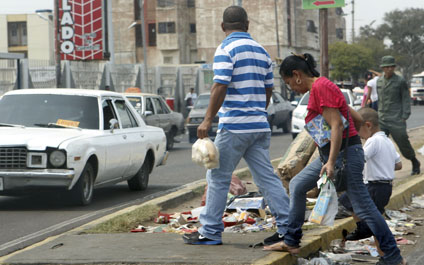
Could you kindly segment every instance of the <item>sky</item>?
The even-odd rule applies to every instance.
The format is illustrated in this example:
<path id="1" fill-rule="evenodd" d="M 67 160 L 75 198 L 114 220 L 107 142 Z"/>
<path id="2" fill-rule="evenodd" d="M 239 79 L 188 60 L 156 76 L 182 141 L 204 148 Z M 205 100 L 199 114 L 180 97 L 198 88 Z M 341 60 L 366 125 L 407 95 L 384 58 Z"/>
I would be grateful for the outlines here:
<path id="1" fill-rule="evenodd" d="M 355 34 L 359 34 L 359 27 L 369 24 L 373 22 L 372 27 L 381 24 L 385 13 L 392 11 L 396 9 L 402 10 L 413 7 L 416 8 L 424 8 L 424 0 L 345 0 L 346 6 L 343 10 L 344 10 L 346 22 L 347 40 L 350 41 L 352 34 L 352 1 L 354 1 L 355 12 L 354 18 Z M 53 9 L 54 0 L 0 0 L 0 14 L 8 14 L 33 13 L 38 9 Z M 273 1 L 271 0 L 248 0 L 251 1 Z M 180 2 L 184 0 L 176 0 Z M 300 0 L 295 1 L 300 3 Z M 281 2 L 283 0 L 277 0 Z"/>

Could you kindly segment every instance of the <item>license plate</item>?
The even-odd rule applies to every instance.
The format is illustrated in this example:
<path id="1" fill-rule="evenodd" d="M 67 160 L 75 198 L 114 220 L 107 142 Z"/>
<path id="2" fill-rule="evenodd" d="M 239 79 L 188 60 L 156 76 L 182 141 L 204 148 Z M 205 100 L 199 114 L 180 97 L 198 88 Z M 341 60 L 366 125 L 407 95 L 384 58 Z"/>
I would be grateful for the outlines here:
<path id="1" fill-rule="evenodd" d="M 0 177 L 0 191 L 3 191 L 4 189 L 3 180 L 4 179 Z"/>

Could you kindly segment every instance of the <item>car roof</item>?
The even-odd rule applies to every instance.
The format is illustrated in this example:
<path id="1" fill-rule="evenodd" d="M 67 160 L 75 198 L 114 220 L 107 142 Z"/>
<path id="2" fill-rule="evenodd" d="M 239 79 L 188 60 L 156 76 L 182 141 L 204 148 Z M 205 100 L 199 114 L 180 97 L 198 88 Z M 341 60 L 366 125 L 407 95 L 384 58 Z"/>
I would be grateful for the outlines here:
<path id="1" fill-rule="evenodd" d="M 127 93 L 123 92 L 125 93 L 120 93 L 126 96 L 159 96 L 158 94 L 148 93 Z"/>
<path id="2" fill-rule="evenodd" d="M 53 88 L 45 88 L 41 89 L 25 89 L 13 90 L 6 93 L 4 94 L 7 95 L 32 94 L 55 94 L 68 95 L 91 96 L 97 97 L 104 96 L 121 96 L 119 93 L 111 91 L 101 90 L 84 89 L 60 88 L 61 89 Z"/>

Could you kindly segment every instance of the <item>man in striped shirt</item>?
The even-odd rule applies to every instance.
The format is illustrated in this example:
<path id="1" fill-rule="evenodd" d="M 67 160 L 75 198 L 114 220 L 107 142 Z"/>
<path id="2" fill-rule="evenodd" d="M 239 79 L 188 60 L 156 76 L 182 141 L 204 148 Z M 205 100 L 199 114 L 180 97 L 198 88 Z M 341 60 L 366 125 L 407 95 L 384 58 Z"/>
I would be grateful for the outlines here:
<path id="1" fill-rule="evenodd" d="M 222 244 L 221 238 L 224 227 L 222 220 L 222 216 L 226 206 L 226 201 L 233 172 L 241 158 L 245 159 L 253 176 L 254 180 L 269 206 L 277 224 L 277 232 L 265 240 L 264 244 L 272 244 L 283 240 L 285 232 L 289 206 L 289 199 L 278 176 L 276 175 L 270 162 L 269 151 L 271 132 L 267 119 L 266 109 L 269 103 L 273 87 L 272 61 L 264 48 L 250 37 L 247 32 L 249 24 L 246 11 L 242 7 L 236 6 L 230 6 L 224 12 L 221 27 L 227 36 L 215 52 L 213 68 L 214 72 L 214 83 L 211 89 L 210 102 L 204 120 L 199 126 L 197 131 L 198 139 L 208 137 L 207 133 L 217 112 L 219 116 L 219 123 L 218 132 L 215 143 L 220 153 L 220 167 L 207 171 L 207 179 L 208 185 L 206 205 L 199 217 L 202 226 L 198 232 L 183 235 L 184 242 L 188 244 L 209 245 Z"/>

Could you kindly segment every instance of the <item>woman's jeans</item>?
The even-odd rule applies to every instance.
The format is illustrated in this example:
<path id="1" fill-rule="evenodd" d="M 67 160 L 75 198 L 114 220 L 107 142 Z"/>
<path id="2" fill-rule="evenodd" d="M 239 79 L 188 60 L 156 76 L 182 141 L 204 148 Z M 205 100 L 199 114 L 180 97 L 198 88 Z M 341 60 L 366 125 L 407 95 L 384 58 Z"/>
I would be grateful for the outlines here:
<path id="1" fill-rule="evenodd" d="M 381 249 L 385 253 L 383 260 L 388 264 L 399 264 L 402 260 L 400 253 L 395 240 L 386 222 L 375 206 L 363 181 L 364 153 L 361 144 L 348 146 L 347 163 L 348 174 L 347 181 L 347 189 L 346 193 L 350 200 L 354 212 L 361 220 L 365 221 L 377 239 Z M 306 193 L 316 186 L 322 166 L 322 163 L 318 157 L 293 178 L 290 182 L 289 188 L 290 192 L 290 212 L 288 222 L 287 232 L 284 237 L 285 243 L 290 246 L 298 246 L 302 237 L 302 226 L 304 221 L 306 206 Z M 340 165 L 344 151 L 339 154 L 336 164 Z M 323 159 L 329 160 L 328 156 Z"/>
<path id="2" fill-rule="evenodd" d="M 207 171 L 207 181 L 208 185 L 206 201 L 206 205 L 200 215 L 200 222 L 202 225 L 199 230 L 200 234 L 210 239 L 219 240 L 224 229 L 222 218 L 225 208 L 233 171 L 243 157 L 248 165 L 254 181 L 262 194 L 276 220 L 278 233 L 285 234 L 288 215 L 289 203 L 289 199 L 280 179 L 275 173 L 270 161 L 269 150 L 271 132 L 247 133 L 236 134 L 223 129 L 218 134 L 214 143 L 218 148 L 220 156 L 219 160 L 220 164 L 218 168 Z"/>

